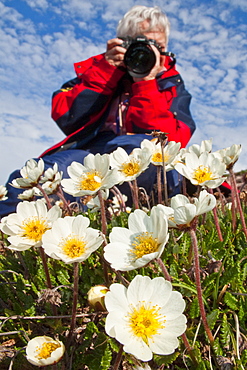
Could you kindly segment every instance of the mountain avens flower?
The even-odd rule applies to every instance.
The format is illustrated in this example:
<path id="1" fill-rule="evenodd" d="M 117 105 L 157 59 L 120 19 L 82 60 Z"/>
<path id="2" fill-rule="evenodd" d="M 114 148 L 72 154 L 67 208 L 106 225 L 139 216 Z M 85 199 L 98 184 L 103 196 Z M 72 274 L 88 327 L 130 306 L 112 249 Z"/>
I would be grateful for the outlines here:
<path id="1" fill-rule="evenodd" d="M 117 170 L 110 169 L 110 161 L 109 154 L 102 155 L 98 154 L 94 155 L 90 153 L 89 155 L 85 157 L 83 165 L 78 162 L 73 162 L 68 168 L 69 179 L 63 179 L 61 183 L 64 191 L 67 193 L 77 197 L 77 196 L 92 195 L 96 194 L 99 190 L 104 189 L 102 190 L 109 189 L 118 183 L 118 175 Z"/>
<path id="2" fill-rule="evenodd" d="M 215 195 L 209 194 L 207 190 L 202 190 L 198 198 L 193 198 L 191 202 L 185 195 L 179 194 L 171 198 L 171 206 L 169 207 L 159 204 L 157 207 L 164 212 L 164 217 L 168 218 L 168 226 L 172 228 L 186 229 L 189 228 L 196 217 L 204 213 L 211 211 L 216 205 L 216 200 Z"/>
<path id="3" fill-rule="evenodd" d="M 44 162 L 41 157 L 37 163 L 34 159 L 32 159 L 28 160 L 25 166 L 24 165 L 20 171 L 21 177 L 22 178 L 17 178 L 12 181 L 11 185 L 14 187 L 24 189 L 32 188 L 38 184 L 42 175 L 44 171 Z"/>
<path id="4" fill-rule="evenodd" d="M 52 229 L 48 231 L 43 237 L 42 242 L 46 254 L 55 259 L 59 259 L 67 263 L 81 262 L 85 260 L 90 256 L 92 252 L 99 248 L 103 241 L 103 238 L 98 230 L 88 227 L 90 222 L 88 218 L 81 215 L 76 216 L 67 216 L 54 222 Z"/>
<path id="5" fill-rule="evenodd" d="M 172 291 L 172 284 L 160 276 L 153 279 L 146 276 L 137 275 L 131 282 L 127 288 L 120 284 L 112 284 L 105 298 L 105 304 L 108 311 L 105 328 L 107 334 L 117 339 L 123 346 L 124 351 L 133 355 L 138 359 L 145 361 L 152 360 L 153 354 L 166 355 L 173 353 L 178 346 L 178 336 L 182 335 L 186 329 L 186 318 L 182 313 L 185 307 L 185 302 L 179 292 Z"/>
<path id="6" fill-rule="evenodd" d="M 140 174 L 146 170 L 150 163 L 151 153 L 147 148 L 142 149 L 140 148 L 136 148 L 128 155 L 126 151 L 123 148 L 119 147 L 115 151 L 110 154 L 110 163 L 112 168 L 116 168 L 118 171 L 119 179 L 119 183 L 122 183 L 126 181 L 132 181 L 136 179 Z"/>
<path id="7" fill-rule="evenodd" d="M 13 213 L 3 218 L 0 224 L 0 230 L 9 236 L 7 240 L 11 243 L 8 248 L 21 251 L 28 249 L 31 247 L 40 247 L 42 242 L 42 236 L 52 227 L 52 223 L 60 217 L 61 217 L 62 213 L 61 209 L 55 205 L 48 211 L 45 203 L 41 200 L 29 202 L 27 201 L 22 202 L 17 205 L 16 213 Z"/>
<path id="8" fill-rule="evenodd" d="M 189 179 L 192 184 L 202 186 L 206 186 L 210 188 L 216 188 L 222 184 L 226 177 L 225 173 L 226 169 L 226 165 L 215 155 L 211 153 L 203 152 L 199 157 L 193 152 L 189 153 L 186 153 L 184 157 L 185 163 L 178 163 L 174 166 L 177 171 L 188 179 Z"/>
<path id="9" fill-rule="evenodd" d="M 32 364 L 39 367 L 42 367 L 56 364 L 62 358 L 65 351 L 65 346 L 61 341 L 52 339 L 51 337 L 45 336 L 37 336 L 29 341 L 26 348 L 26 352 L 27 360 Z"/>
<path id="10" fill-rule="evenodd" d="M 104 258 L 110 263 L 112 268 L 122 271 L 129 271 L 144 266 L 152 260 L 156 258 L 160 257 L 169 238 L 167 221 L 163 214 L 163 212 L 156 207 L 153 207 L 149 216 L 143 211 L 138 209 L 129 215 L 128 222 L 128 228 L 118 227 L 113 227 L 109 237 L 111 242 L 104 247 Z"/>
<path id="11" fill-rule="evenodd" d="M 150 140 L 144 139 L 141 144 L 141 149 L 145 148 L 149 150 L 151 154 L 151 163 L 155 165 L 156 166 L 162 166 L 163 164 L 163 159 L 164 161 L 165 166 L 166 165 L 172 162 L 178 153 L 181 146 L 181 144 L 174 141 L 170 141 L 163 149 L 163 158 L 162 156 L 161 147 L 160 143 L 157 143 L 157 139 Z"/>

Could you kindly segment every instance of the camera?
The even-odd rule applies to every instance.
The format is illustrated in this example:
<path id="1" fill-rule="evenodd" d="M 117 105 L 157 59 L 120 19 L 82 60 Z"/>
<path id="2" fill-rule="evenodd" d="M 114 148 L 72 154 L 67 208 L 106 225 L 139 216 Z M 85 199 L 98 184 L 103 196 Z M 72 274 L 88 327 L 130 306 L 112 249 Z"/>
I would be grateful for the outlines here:
<path id="1" fill-rule="evenodd" d="M 163 55 L 167 55 L 161 51 L 161 45 L 157 44 L 155 40 L 149 39 L 144 35 L 140 35 L 134 38 L 130 37 L 123 37 L 123 42 L 121 46 L 127 49 L 124 58 L 124 62 L 127 69 L 129 73 L 132 77 L 137 77 L 141 78 L 147 76 L 155 65 L 156 61 L 156 56 L 151 46 L 154 45 L 159 51 Z"/>

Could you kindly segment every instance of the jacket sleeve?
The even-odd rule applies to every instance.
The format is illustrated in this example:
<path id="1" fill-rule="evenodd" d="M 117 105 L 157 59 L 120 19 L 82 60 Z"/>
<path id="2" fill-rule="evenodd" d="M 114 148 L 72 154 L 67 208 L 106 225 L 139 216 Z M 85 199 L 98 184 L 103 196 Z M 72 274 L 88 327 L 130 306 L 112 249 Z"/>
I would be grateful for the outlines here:
<path id="1" fill-rule="evenodd" d="M 76 78 L 65 83 L 60 90 L 54 92 L 52 99 L 52 117 L 56 122 L 62 131 L 67 135 L 69 135 L 79 130 L 83 127 L 94 123 L 103 115 L 116 88 L 119 80 L 123 76 L 124 72 L 110 65 L 105 59 L 103 54 L 90 58 L 84 62 L 75 63 Z"/>
<path id="2" fill-rule="evenodd" d="M 195 129 L 195 124 L 191 116 L 189 108 L 191 97 L 189 93 L 185 90 L 181 75 L 177 74 L 170 77 L 158 80 L 142 81 L 134 83 L 132 87 L 133 96 L 130 100 L 128 110 L 126 116 L 126 132 L 143 133 L 151 132 L 155 130 L 167 133 L 168 140 L 171 141 L 181 142 L 181 146 L 185 147 L 190 139 Z"/>

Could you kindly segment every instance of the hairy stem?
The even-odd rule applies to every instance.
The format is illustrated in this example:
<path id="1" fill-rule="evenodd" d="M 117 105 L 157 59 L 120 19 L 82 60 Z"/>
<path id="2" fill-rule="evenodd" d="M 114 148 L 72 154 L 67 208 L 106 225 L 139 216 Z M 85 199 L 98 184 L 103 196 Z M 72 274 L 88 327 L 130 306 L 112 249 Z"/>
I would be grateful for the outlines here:
<path id="1" fill-rule="evenodd" d="M 237 205 L 237 208 L 240 215 L 240 219 L 242 224 L 243 230 L 246 238 L 247 240 L 247 230 L 245 220 L 243 213 L 243 212 L 240 199 L 238 192 L 235 175 L 233 169 L 229 169 L 229 172 L 232 179 L 233 189 Z"/>
<path id="2" fill-rule="evenodd" d="M 214 219 L 216 228 L 220 242 L 221 241 L 222 243 L 223 239 L 221 231 L 218 217 L 217 212 L 217 208 L 215 207 L 214 206 L 213 211 Z M 213 190 L 211 189 L 209 189 L 209 193 L 212 194 L 213 194 Z"/>
<path id="3" fill-rule="evenodd" d="M 43 195 L 45 199 L 47 206 L 48 209 L 52 208 L 52 205 L 49 198 L 47 194 L 44 190 L 40 184 L 37 184 L 36 186 L 40 191 Z"/>
<path id="4" fill-rule="evenodd" d="M 123 345 L 120 345 L 118 353 L 114 364 L 112 370 L 118 370 L 122 359 L 123 349 Z"/>
<path id="5" fill-rule="evenodd" d="M 170 276 L 168 271 L 161 258 L 157 258 L 155 259 L 157 263 L 160 267 L 164 276 L 165 276 L 165 279 L 171 282 L 172 280 L 171 276 Z"/>
<path id="6" fill-rule="evenodd" d="M 194 258 L 195 278 L 197 291 L 199 307 L 202 320 L 204 327 L 210 343 L 212 347 L 214 342 L 214 338 L 210 329 L 207 321 L 205 308 L 204 306 L 202 292 L 200 274 L 200 268 L 199 257 L 197 241 L 195 230 L 191 228 L 190 230 L 190 234 L 194 253 Z"/>
<path id="7" fill-rule="evenodd" d="M 78 299 L 78 292 L 79 274 L 79 262 L 75 262 L 74 265 L 74 278 L 73 295 L 72 314 L 70 328 L 67 345 L 69 346 L 71 342 L 72 336 L 75 328 L 76 320 L 77 303 Z"/>
<path id="8" fill-rule="evenodd" d="M 46 284 L 48 289 L 52 289 L 52 287 L 50 275 L 48 266 L 47 262 L 47 258 L 45 254 L 44 250 L 41 246 L 39 249 L 39 250 L 42 261 L 42 262 L 46 277 Z M 54 316 L 58 315 L 57 314 L 57 309 L 55 305 L 52 305 L 52 308 Z"/>
<path id="9" fill-rule="evenodd" d="M 161 166 L 157 166 L 157 190 L 158 200 L 158 204 L 162 204 L 162 189 L 161 174 L 161 170 L 162 170 Z"/>

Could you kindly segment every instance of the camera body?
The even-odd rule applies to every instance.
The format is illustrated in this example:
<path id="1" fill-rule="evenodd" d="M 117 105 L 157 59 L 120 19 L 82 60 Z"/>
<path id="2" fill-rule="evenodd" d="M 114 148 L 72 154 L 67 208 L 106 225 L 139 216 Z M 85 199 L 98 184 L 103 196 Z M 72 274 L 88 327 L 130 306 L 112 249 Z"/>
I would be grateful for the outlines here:
<path id="1" fill-rule="evenodd" d="M 137 77 L 141 78 L 148 75 L 155 65 L 156 61 L 156 56 L 151 46 L 154 45 L 159 51 L 162 54 L 160 45 L 157 44 L 155 40 L 149 39 L 143 35 L 139 35 L 134 38 L 130 37 L 123 37 L 123 42 L 121 46 L 127 49 L 124 58 L 124 62 L 127 69 L 129 73 L 132 77 Z"/>

